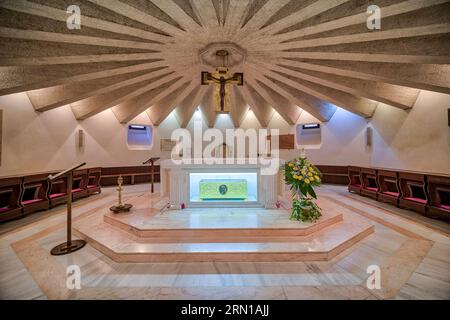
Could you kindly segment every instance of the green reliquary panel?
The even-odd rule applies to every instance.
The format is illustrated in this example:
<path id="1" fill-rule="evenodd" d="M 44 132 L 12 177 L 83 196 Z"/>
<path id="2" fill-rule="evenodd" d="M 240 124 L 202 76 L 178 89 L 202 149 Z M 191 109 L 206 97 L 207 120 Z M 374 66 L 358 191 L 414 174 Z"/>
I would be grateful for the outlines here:
<path id="1" fill-rule="evenodd" d="M 247 188 L 247 180 L 243 179 L 203 179 L 199 181 L 200 193 L 200 199 L 204 200 L 233 199 L 243 200 L 248 197 Z"/>

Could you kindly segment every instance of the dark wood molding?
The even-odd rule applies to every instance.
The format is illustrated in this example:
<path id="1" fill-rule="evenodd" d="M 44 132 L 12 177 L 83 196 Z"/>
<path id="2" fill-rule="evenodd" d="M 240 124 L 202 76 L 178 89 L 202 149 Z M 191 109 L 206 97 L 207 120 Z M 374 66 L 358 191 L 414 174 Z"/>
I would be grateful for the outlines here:
<path id="1" fill-rule="evenodd" d="M 117 185 L 117 178 L 121 175 L 123 178 L 124 184 L 128 184 L 133 185 L 139 183 L 150 183 L 152 174 L 150 166 L 144 165 L 146 166 L 138 166 L 116 167 L 108 167 L 102 168 L 101 181 L 101 186 L 112 186 Z M 154 169 L 155 170 L 154 177 L 154 182 L 160 182 L 160 166 L 155 164 Z"/>
<path id="2" fill-rule="evenodd" d="M 349 183 L 348 171 L 348 167 L 346 166 L 323 165 L 316 165 L 316 166 L 322 174 L 322 182 L 327 184 L 348 185 Z"/>

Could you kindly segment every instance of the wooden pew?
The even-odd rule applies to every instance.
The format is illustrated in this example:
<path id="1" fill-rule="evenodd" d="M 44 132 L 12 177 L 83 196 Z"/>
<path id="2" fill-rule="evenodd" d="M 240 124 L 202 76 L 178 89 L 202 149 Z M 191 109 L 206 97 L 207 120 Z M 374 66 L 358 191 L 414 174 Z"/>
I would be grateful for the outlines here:
<path id="1" fill-rule="evenodd" d="M 377 180 L 377 170 L 372 168 L 361 168 L 361 175 L 360 173 L 362 183 L 361 194 L 362 195 L 367 196 L 376 200 L 379 188 Z"/>
<path id="2" fill-rule="evenodd" d="M 46 173 L 0 177 L 0 222 L 4 222 L 25 216 L 41 210 L 46 210 L 67 202 L 67 181 L 65 177 L 52 181 L 48 181 L 48 176 L 56 172 L 44 172 Z M 74 200 L 101 192 L 101 187 L 100 183 L 101 175 L 101 168 L 93 168 L 91 169 L 78 170 L 74 172 L 74 179 L 72 196 Z"/>
<path id="3" fill-rule="evenodd" d="M 20 198 L 22 191 L 22 177 L 12 177 L 10 178 L 4 178 L 0 179 L 0 222 L 16 219 L 23 217 L 23 210 L 20 204 Z"/>
<path id="4" fill-rule="evenodd" d="M 427 175 L 428 193 L 430 197 L 430 201 L 427 207 L 426 215 L 434 218 L 441 218 L 444 220 L 450 221 L 450 176 Z"/>
<path id="5" fill-rule="evenodd" d="M 83 170 L 78 170 L 74 171 L 73 176 L 72 195 L 72 199 L 74 200 L 86 197 L 89 195 L 87 186 L 88 184 L 88 169 L 81 169 Z"/>
<path id="6" fill-rule="evenodd" d="M 61 204 L 65 204 L 67 201 L 67 181 L 66 177 L 62 177 L 62 178 L 52 181 L 49 184 L 49 189 L 48 196 L 51 209 L 52 208 L 56 206 Z"/>
<path id="7" fill-rule="evenodd" d="M 90 168 L 92 169 L 88 169 L 88 181 L 87 186 L 88 194 L 90 195 L 98 193 L 101 193 L 101 187 L 100 183 L 101 175 L 101 168 Z"/>
<path id="8" fill-rule="evenodd" d="M 413 210 L 422 214 L 426 214 L 426 208 L 429 201 L 427 194 L 426 185 L 426 175 L 421 173 L 399 171 L 399 185 L 401 193 L 401 197 L 399 199 L 399 207 L 405 208 Z"/>
<path id="9" fill-rule="evenodd" d="M 35 175 L 26 176 L 23 178 L 22 191 L 20 199 L 20 203 L 23 208 L 24 215 L 28 215 L 34 212 L 45 210 L 49 209 L 48 188 L 49 190 L 48 174 L 37 174 Z"/>
<path id="10" fill-rule="evenodd" d="M 382 202 L 390 203 L 398 206 L 399 199 L 401 195 L 399 186 L 398 171 L 385 170 L 379 169 L 377 173 L 379 190 L 377 199 Z"/>
<path id="11" fill-rule="evenodd" d="M 349 183 L 348 188 L 349 192 L 354 192 L 358 194 L 361 194 L 362 183 L 361 176 L 361 168 L 359 167 L 353 166 L 349 166 L 348 169 L 348 175 Z"/>

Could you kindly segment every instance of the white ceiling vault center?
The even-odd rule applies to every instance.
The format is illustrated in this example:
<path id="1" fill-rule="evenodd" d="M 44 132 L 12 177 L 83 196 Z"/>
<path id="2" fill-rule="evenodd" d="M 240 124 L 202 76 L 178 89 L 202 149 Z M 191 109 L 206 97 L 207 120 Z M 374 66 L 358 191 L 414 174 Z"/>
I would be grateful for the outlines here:
<path id="1" fill-rule="evenodd" d="M 230 113 L 234 126 L 239 126 L 249 106 L 262 126 L 266 127 L 275 109 L 289 124 L 294 124 L 303 109 L 322 121 L 330 120 L 337 106 L 365 117 L 371 117 L 378 101 L 404 110 L 413 107 L 420 89 L 450 94 L 450 2 L 441 0 L 378 0 L 374 1 L 352 0 L 75 0 L 0 0 L 0 95 L 26 91 L 36 110 L 43 112 L 69 104 L 77 119 L 85 119 L 111 107 L 119 122 L 126 123 L 145 111 L 155 125 L 159 125 L 173 110 L 182 128 L 187 125 L 197 107 L 201 108 L 211 127 L 215 118 L 211 87 L 200 85 L 200 71 L 212 71 L 208 51 L 222 43 L 241 55 L 234 60 L 232 72 L 244 72 L 245 86 L 231 88 L 232 107 Z M 367 9 L 372 3 L 381 7 L 381 30 L 369 30 L 366 23 L 369 16 Z M 66 22 L 69 16 L 66 9 L 75 2 L 81 8 L 81 29 L 69 29 Z"/>

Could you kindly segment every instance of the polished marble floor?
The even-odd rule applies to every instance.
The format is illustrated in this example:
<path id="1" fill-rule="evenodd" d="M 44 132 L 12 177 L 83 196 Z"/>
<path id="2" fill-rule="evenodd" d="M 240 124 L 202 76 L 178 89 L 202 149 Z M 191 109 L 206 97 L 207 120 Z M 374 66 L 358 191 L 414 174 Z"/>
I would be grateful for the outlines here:
<path id="1" fill-rule="evenodd" d="M 328 261 L 310 262 L 192 262 L 162 263 L 121 263 L 115 262 L 88 244 L 85 248 L 71 255 L 55 257 L 48 254 L 51 248 L 65 239 L 65 207 L 59 207 L 24 225 L 19 222 L 0 225 L 0 299 L 7 299 L 450 299 L 450 236 L 443 227 L 435 228 L 433 222 L 412 220 L 393 207 L 380 206 L 346 192 L 344 187 L 324 186 L 319 189 L 319 196 L 332 202 L 347 219 L 357 218 L 375 226 L 374 232 Z M 75 223 L 106 208 L 115 202 L 114 188 L 105 188 L 103 194 L 76 202 L 74 206 Z M 148 185 L 126 186 L 126 201 L 135 204 L 136 209 L 153 208 L 157 213 L 165 202 L 156 195 L 150 196 Z M 71 265 L 78 265 L 81 269 L 81 289 L 68 290 L 66 268 Z M 368 276 L 367 267 L 375 264 L 381 268 L 381 289 L 368 289 L 366 283 Z"/>

